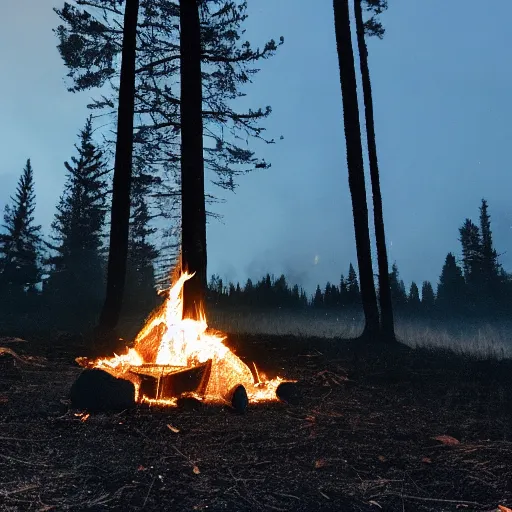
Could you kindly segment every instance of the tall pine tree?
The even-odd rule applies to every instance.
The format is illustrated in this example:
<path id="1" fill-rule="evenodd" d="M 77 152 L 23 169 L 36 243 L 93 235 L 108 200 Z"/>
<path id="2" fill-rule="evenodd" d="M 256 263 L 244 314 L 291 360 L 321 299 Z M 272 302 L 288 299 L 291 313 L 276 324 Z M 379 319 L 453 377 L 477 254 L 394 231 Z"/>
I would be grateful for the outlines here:
<path id="1" fill-rule="evenodd" d="M 137 169 L 133 177 L 132 184 L 132 200 L 129 238 L 128 257 L 125 297 L 125 303 L 123 307 L 125 311 L 135 311 L 145 314 L 155 307 L 157 300 L 155 274 L 153 262 L 159 254 L 151 240 L 156 231 L 151 225 L 152 218 L 148 204 L 147 197 L 151 189 L 154 177 Z"/>
<path id="2" fill-rule="evenodd" d="M 480 287 L 482 279 L 482 248 L 479 228 L 468 218 L 459 229 L 462 252 L 464 277 L 469 289 L 475 293 Z"/>
<path id="3" fill-rule="evenodd" d="M 347 306 L 354 308 L 361 305 L 361 295 L 357 275 L 353 266 L 350 262 L 348 274 L 346 281 L 346 296 Z"/>
<path id="4" fill-rule="evenodd" d="M 102 153 L 94 144 L 92 130 L 92 121 L 90 116 L 79 135 L 80 145 L 76 146 L 78 157 L 73 156 L 70 163 L 64 164 L 68 174 L 64 192 L 60 199 L 52 226 L 53 232 L 49 246 L 55 253 L 47 260 L 51 267 L 49 278 L 45 288 L 52 300 L 58 302 L 79 313 L 75 308 L 88 306 L 90 313 L 97 313 L 105 292 L 104 271 L 104 260 L 102 256 L 104 226 L 105 222 L 107 185 L 105 179 L 107 172 Z"/>
<path id="5" fill-rule="evenodd" d="M 40 226 L 34 224 L 35 198 L 33 169 L 29 158 L 18 182 L 15 196 L 10 198 L 12 204 L 5 207 L 3 227 L 6 233 L 0 234 L 0 293 L 4 298 L 8 298 L 7 304 L 14 307 L 19 307 L 26 293 L 35 291 L 36 284 L 41 281 L 41 271 L 39 263 L 39 252 L 41 248 Z"/>
<path id="6" fill-rule="evenodd" d="M 481 268 L 482 290 L 484 296 L 489 307 L 495 306 L 500 297 L 503 286 L 502 269 L 498 261 L 498 255 L 493 245 L 490 217 L 488 210 L 488 205 L 486 200 L 482 199 L 480 209 L 480 236 L 481 240 L 480 247 L 481 252 L 480 256 Z"/>
<path id="7" fill-rule="evenodd" d="M 387 0 L 366 0 L 366 10 L 374 13 L 365 24 L 363 17 L 363 0 L 354 0 L 354 8 L 362 85 L 365 112 L 367 143 L 372 193 L 373 198 L 375 235 L 379 273 L 379 297 L 380 309 L 381 341 L 396 342 L 388 262 L 383 213 L 380 177 L 375 132 L 372 91 L 368 59 L 368 51 L 364 33 L 382 38 L 384 33 L 384 29 L 381 23 L 376 19 L 377 15 L 387 8 Z"/>
<path id="8" fill-rule="evenodd" d="M 432 313 L 434 309 L 435 305 L 435 296 L 434 291 L 432 285 L 429 281 L 424 281 L 422 285 L 421 297 L 421 301 L 422 311 L 426 314 Z"/>
<path id="9" fill-rule="evenodd" d="M 457 264 L 456 259 L 452 253 L 448 253 L 440 277 L 437 292 L 437 303 L 440 311 L 446 314 L 459 313 L 463 311 L 466 293 L 466 285 L 461 268 Z"/>
<path id="10" fill-rule="evenodd" d="M 365 326 L 361 337 L 367 340 L 375 341 L 379 339 L 380 329 L 380 321 L 373 275 L 365 179 L 359 112 L 355 66 L 350 24 L 349 0 L 333 0 L 334 22 L 341 88 L 349 185 L 351 195 L 361 292 L 361 298 L 365 319 Z"/>
<path id="11" fill-rule="evenodd" d="M 394 306 L 398 309 L 402 309 L 406 305 L 407 301 L 407 293 L 403 281 L 401 280 L 396 262 L 394 262 L 392 266 L 392 270 L 389 274 L 389 279 L 392 301 Z"/>

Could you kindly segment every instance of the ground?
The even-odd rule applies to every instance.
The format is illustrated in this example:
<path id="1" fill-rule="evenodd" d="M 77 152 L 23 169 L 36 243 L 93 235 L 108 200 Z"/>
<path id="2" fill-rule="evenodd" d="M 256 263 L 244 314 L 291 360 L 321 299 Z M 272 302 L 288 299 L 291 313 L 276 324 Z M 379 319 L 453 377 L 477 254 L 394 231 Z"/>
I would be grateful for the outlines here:
<path id="1" fill-rule="evenodd" d="M 253 360 L 271 377 L 277 374 L 297 380 L 302 397 L 298 404 L 273 403 L 251 406 L 245 415 L 236 415 L 228 408 L 204 406 L 197 410 L 139 408 L 115 414 L 84 415 L 68 409 L 69 388 L 81 370 L 72 360 L 87 351 L 87 339 L 70 337 L 58 343 L 42 337 L 8 345 L 22 354 L 38 356 L 38 366 L 17 362 L 18 371 L 6 371 L 8 355 L 4 355 L 4 371 L 0 370 L 0 511 L 118 510 L 299 511 L 443 511 L 460 510 L 495 511 L 499 505 L 512 507 L 512 361 L 473 359 L 441 350 L 361 346 L 357 341 L 348 341 L 263 335 L 231 335 L 228 343 L 247 361 Z"/>

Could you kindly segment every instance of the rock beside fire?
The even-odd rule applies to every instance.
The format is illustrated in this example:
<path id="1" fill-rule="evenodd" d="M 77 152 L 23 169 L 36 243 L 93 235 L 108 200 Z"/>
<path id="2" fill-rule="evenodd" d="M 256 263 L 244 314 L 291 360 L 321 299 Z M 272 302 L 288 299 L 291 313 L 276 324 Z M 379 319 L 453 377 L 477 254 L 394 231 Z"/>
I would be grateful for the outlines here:
<path id="1" fill-rule="evenodd" d="M 301 398 L 301 394 L 298 387 L 296 383 L 292 382 L 283 382 L 276 388 L 276 396 L 282 401 L 292 405 L 298 405 Z"/>
<path id="2" fill-rule="evenodd" d="M 187 411 L 195 411 L 200 410 L 203 406 L 203 402 L 191 396 L 183 396 L 178 398 L 177 403 L 177 408 Z"/>
<path id="3" fill-rule="evenodd" d="M 93 412 L 118 411 L 134 407 L 135 405 L 135 386 L 130 382 L 123 379 L 117 378 L 102 370 L 98 369 L 85 369 L 73 384 L 70 391 L 71 407 L 78 409 L 83 409 Z"/>
<path id="4" fill-rule="evenodd" d="M 232 390 L 231 395 L 231 404 L 236 413 L 243 414 L 246 412 L 249 402 L 247 393 L 245 387 L 242 385 L 238 385 Z"/>

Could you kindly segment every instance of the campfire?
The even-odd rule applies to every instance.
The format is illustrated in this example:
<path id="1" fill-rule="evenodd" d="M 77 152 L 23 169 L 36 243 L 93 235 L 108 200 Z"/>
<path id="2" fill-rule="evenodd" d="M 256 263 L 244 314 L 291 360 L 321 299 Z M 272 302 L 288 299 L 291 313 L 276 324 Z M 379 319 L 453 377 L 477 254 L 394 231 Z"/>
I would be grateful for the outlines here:
<path id="1" fill-rule="evenodd" d="M 75 360 L 83 367 L 103 370 L 115 377 L 130 381 L 135 386 L 135 398 L 138 402 L 158 405 L 175 406 L 179 398 L 188 397 L 212 403 L 220 403 L 231 402 L 234 394 L 245 392 L 249 402 L 256 402 L 277 400 L 276 390 L 283 381 L 280 377 L 268 381 L 264 375 L 259 373 L 254 363 L 252 369 L 238 357 L 224 344 L 225 336 L 208 328 L 204 311 L 200 313 L 198 320 L 183 317 L 183 284 L 194 275 L 183 273 L 168 291 L 166 299 L 162 305 L 155 310 L 135 339 L 133 348 L 129 348 L 125 353 L 108 358 L 102 358 L 92 361 L 82 357 Z"/>

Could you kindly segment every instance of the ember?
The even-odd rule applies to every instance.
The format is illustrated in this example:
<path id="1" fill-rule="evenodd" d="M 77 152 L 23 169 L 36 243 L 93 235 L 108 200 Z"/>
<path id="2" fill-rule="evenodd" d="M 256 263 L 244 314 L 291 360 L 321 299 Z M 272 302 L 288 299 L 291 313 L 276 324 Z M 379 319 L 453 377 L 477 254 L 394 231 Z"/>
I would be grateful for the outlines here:
<path id="1" fill-rule="evenodd" d="M 184 272 L 170 289 L 166 301 L 153 313 L 135 339 L 134 347 L 127 349 L 125 354 L 90 361 L 85 358 L 77 358 L 77 362 L 83 367 L 101 369 L 115 377 L 124 379 L 134 383 L 136 401 L 162 405 L 175 406 L 179 397 L 187 396 L 210 402 L 229 402 L 237 409 L 241 409 L 246 400 L 253 402 L 278 400 L 276 393 L 278 386 L 284 381 L 278 377 L 270 381 L 262 380 L 254 364 L 255 376 L 249 367 L 224 344 L 225 336 L 209 329 L 203 311 L 199 316 L 199 320 L 187 318 L 183 320 L 183 284 L 193 276 Z M 241 391 L 241 386 L 245 389 L 246 399 Z"/>

